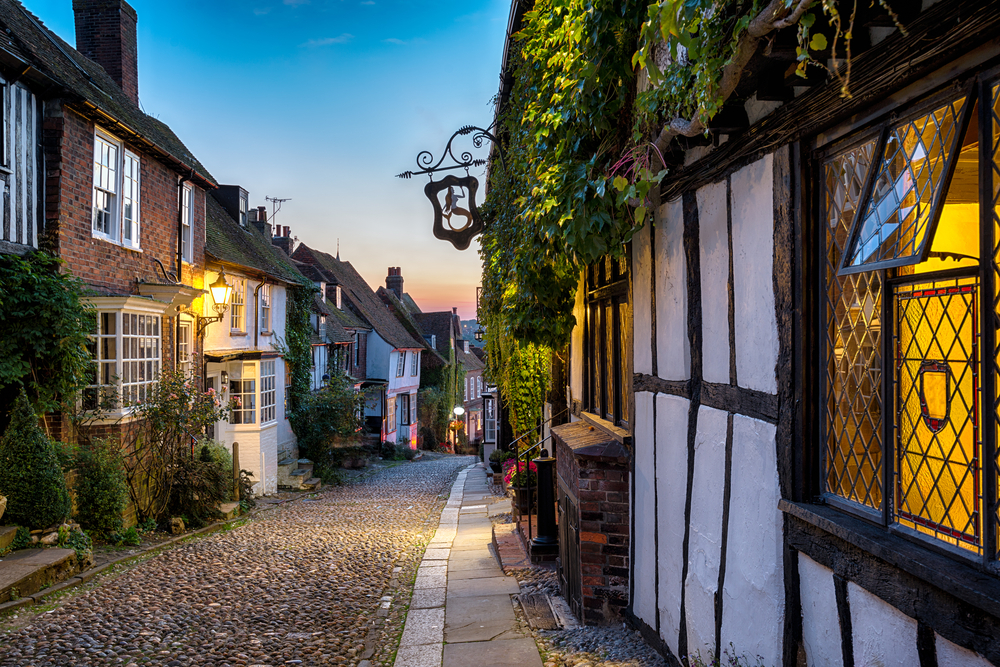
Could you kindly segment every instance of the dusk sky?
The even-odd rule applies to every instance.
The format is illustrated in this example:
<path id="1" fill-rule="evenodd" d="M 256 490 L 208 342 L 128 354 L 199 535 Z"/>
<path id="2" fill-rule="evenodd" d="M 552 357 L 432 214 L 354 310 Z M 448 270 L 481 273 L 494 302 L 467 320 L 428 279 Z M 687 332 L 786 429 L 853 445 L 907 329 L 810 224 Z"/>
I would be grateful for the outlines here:
<path id="1" fill-rule="evenodd" d="M 422 193 L 427 176 L 406 180 L 393 178 L 400 171 L 413 170 L 416 153 L 426 148 L 437 158 L 451 134 L 464 124 L 487 126 L 492 122 L 491 98 L 496 94 L 510 0 L 201 0 L 129 0 L 138 13 L 139 91 L 143 111 L 168 123 L 220 183 L 241 185 L 250 191 L 250 206 L 268 205 L 264 196 L 287 198 L 275 220 L 308 245 L 335 254 L 339 237 L 341 258 L 350 261 L 374 289 L 383 284 L 388 266 L 401 266 L 405 289 L 425 312 L 458 308 L 463 319 L 475 317 L 475 289 L 481 279 L 478 240 L 462 253 L 432 236 L 432 207 Z M 44 23 L 71 44 L 76 42 L 71 0 L 22 0 Z"/>

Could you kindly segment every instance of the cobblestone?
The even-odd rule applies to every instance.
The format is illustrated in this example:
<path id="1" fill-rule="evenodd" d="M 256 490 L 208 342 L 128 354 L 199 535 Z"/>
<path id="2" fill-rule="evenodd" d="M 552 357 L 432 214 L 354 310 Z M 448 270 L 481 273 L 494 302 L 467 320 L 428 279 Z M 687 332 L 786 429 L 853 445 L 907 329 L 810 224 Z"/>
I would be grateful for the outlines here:
<path id="1" fill-rule="evenodd" d="M 0 666 L 39 667 L 74 665 L 145 665 L 243 667 L 292 664 L 327 665 L 390 664 L 419 557 L 431 536 L 455 472 L 473 461 L 472 457 L 453 457 L 396 465 L 350 486 L 331 489 L 257 515 L 243 525 L 177 546 L 105 580 L 96 588 L 67 598 L 54 609 L 36 616 L 31 622 L 0 637 Z M 384 595 L 395 596 L 389 610 L 380 609 Z"/>

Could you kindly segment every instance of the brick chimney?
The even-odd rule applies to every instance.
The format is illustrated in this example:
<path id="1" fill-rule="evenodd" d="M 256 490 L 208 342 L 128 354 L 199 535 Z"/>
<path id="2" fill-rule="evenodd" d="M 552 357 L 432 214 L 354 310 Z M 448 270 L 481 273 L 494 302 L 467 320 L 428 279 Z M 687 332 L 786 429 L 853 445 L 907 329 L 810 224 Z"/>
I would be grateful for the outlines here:
<path id="1" fill-rule="evenodd" d="M 400 267 L 388 267 L 388 274 L 385 283 L 386 289 L 393 292 L 398 299 L 402 300 L 403 292 L 403 280 Z"/>
<path id="2" fill-rule="evenodd" d="M 257 207 L 256 216 L 253 222 L 253 226 L 263 235 L 267 238 L 271 238 L 272 233 L 271 224 L 267 222 L 267 213 L 265 205 Z"/>
<path id="3" fill-rule="evenodd" d="M 138 106 L 138 95 L 136 11 L 124 0 L 73 0 L 76 32 L 76 47 L 79 52 L 102 66 L 132 102 Z"/>

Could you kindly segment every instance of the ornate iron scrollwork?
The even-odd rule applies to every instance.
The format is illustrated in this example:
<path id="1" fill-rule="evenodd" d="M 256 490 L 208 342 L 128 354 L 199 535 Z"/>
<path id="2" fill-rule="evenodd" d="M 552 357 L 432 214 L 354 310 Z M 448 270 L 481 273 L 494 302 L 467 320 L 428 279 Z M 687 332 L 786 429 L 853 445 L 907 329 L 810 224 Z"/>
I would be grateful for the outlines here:
<path id="1" fill-rule="evenodd" d="M 396 177 L 406 179 L 427 173 L 431 181 L 423 188 L 434 209 L 434 234 L 437 238 L 451 242 L 459 250 L 466 250 L 474 237 L 482 232 L 485 226 L 479 214 L 476 199 L 479 183 L 478 179 L 468 174 L 469 168 L 486 166 L 487 159 L 475 158 L 469 149 L 456 154 L 453 144 L 457 138 L 470 135 L 473 148 L 482 148 L 485 140 L 491 141 L 498 151 L 498 155 L 503 167 L 503 155 L 495 137 L 487 130 L 473 126 L 464 126 L 452 135 L 439 159 L 435 162 L 433 154 L 425 150 L 417 154 L 416 162 L 419 170 L 402 172 Z M 465 168 L 466 176 L 460 177 L 449 175 L 439 181 L 432 180 L 435 172 Z M 463 205 L 462 200 L 468 198 L 467 206 Z M 450 158 L 451 164 L 444 164 Z"/>

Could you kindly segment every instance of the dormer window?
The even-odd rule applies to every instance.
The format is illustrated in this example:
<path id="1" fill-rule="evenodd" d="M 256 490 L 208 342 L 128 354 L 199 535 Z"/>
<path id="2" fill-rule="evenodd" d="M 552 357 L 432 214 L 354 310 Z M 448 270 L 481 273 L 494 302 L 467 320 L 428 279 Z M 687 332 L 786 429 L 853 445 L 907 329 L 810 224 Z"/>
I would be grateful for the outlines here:
<path id="1" fill-rule="evenodd" d="M 248 193 L 241 190 L 239 200 L 239 223 L 244 228 L 248 228 Z"/>

